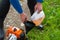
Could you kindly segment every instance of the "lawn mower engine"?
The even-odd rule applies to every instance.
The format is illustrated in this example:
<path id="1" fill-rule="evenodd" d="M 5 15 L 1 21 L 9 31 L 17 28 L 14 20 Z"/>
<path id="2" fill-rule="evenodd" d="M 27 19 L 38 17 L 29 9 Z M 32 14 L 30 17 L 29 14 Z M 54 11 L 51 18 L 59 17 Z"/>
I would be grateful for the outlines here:
<path id="1" fill-rule="evenodd" d="M 6 32 L 6 34 L 7 40 L 26 40 L 25 37 L 26 39 L 25 34 L 23 30 L 16 27 L 10 26 L 9 26 Z"/>

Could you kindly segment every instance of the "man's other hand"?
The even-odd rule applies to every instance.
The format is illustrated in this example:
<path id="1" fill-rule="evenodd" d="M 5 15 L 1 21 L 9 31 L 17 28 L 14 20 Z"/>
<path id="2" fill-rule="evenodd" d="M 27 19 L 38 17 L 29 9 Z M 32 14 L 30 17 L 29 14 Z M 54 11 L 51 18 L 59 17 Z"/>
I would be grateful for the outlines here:
<path id="1" fill-rule="evenodd" d="M 41 10 L 42 12 L 42 4 L 41 3 L 37 3 L 34 8 L 36 12 L 37 9 L 39 13 Z"/>

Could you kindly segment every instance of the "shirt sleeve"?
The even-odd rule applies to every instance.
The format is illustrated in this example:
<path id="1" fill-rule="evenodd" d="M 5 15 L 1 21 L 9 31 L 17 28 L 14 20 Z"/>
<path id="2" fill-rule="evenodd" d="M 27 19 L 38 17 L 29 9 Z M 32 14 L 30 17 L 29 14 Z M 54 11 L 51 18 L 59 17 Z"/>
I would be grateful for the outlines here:
<path id="1" fill-rule="evenodd" d="M 42 0 L 35 0 L 38 2 L 42 3 L 44 1 Z"/>
<path id="2" fill-rule="evenodd" d="M 20 15 L 23 11 L 21 6 L 19 2 L 19 0 L 10 0 L 10 2 L 16 10 L 18 12 L 19 12 Z"/>

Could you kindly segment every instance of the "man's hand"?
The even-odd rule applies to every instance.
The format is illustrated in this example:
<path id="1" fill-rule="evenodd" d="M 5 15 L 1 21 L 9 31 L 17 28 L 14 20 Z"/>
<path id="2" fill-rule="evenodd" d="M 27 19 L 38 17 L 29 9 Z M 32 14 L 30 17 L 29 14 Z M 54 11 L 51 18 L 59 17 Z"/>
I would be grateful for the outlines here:
<path id="1" fill-rule="evenodd" d="M 35 11 L 38 10 L 38 12 L 42 11 L 42 4 L 41 3 L 37 3 L 35 6 Z"/>
<path id="2" fill-rule="evenodd" d="M 27 20 L 27 17 L 25 13 L 21 13 L 23 14 L 20 14 L 21 19 L 23 23 Z"/>

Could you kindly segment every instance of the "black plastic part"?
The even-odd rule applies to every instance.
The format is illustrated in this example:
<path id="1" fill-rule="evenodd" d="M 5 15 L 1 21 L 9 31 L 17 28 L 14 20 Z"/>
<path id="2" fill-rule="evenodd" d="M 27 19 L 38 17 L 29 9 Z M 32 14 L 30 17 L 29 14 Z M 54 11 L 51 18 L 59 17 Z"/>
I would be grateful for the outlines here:
<path id="1" fill-rule="evenodd" d="M 25 40 L 25 33 L 23 33 L 19 36 L 21 37 L 16 40 Z"/>
<path id="2" fill-rule="evenodd" d="M 14 27 L 14 32 L 17 31 L 16 27 L 15 29 Z"/>
<path id="3" fill-rule="evenodd" d="M 26 30 L 26 34 L 36 25 L 31 21 L 27 21 L 23 24 L 25 24 Z"/>
<path id="4" fill-rule="evenodd" d="M 44 27 L 38 26 L 37 27 L 38 29 L 42 31 L 43 29 L 44 31 Z"/>
<path id="5" fill-rule="evenodd" d="M 24 40 L 25 38 L 25 34 L 23 32 L 20 36 L 21 38 L 19 39 Z"/>

